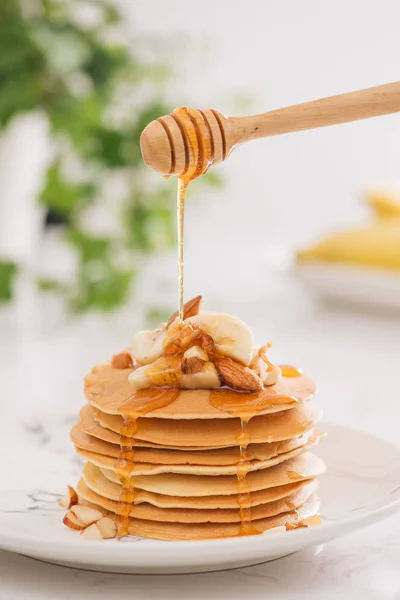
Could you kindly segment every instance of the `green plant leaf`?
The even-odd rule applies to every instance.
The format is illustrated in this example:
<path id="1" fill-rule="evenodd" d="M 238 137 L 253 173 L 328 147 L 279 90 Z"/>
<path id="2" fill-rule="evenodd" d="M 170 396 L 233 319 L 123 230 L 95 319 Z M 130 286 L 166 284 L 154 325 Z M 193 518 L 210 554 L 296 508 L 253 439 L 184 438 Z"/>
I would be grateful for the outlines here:
<path id="1" fill-rule="evenodd" d="M 78 290 L 72 298 L 71 305 L 74 311 L 79 312 L 83 312 L 92 309 L 97 309 L 103 311 L 110 311 L 120 306 L 126 302 L 134 279 L 135 274 L 134 270 L 121 269 L 103 266 L 96 279 L 93 279 L 90 270 L 90 264 L 87 269 L 83 268 L 81 272 Z"/>
<path id="2" fill-rule="evenodd" d="M 72 228 L 66 232 L 67 241 L 73 245 L 77 250 L 79 252 L 82 263 L 86 263 L 90 261 L 102 261 L 107 260 L 110 254 L 112 242 L 110 238 L 101 237 L 88 234 L 76 228 Z"/>
<path id="3" fill-rule="evenodd" d="M 155 306 L 147 309 L 145 316 L 146 327 L 152 328 L 159 327 L 160 324 L 164 322 L 168 322 L 170 317 L 174 312 L 174 308 L 169 308 L 163 307 Z"/>
<path id="4" fill-rule="evenodd" d="M 12 292 L 13 282 L 15 277 L 17 273 L 17 266 L 15 262 L 9 261 L 0 260 L 0 302 L 6 301 L 10 301 L 12 298 Z"/>
<path id="5" fill-rule="evenodd" d="M 65 181 L 62 175 L 59 162 L 56 162 L 49 168 L 45 185 L 39 199 L 41 204 L 46 206 L 59 216 L 64 217 L 68 222 L 79 207 L 84 205 L 91 201 L 93 197 L 95 189 L 93 184 L 89 183 L 85 184 L 76 184 Z"/>
<path id="6" fill-rule="evenodd" d="M 36 281 L 37 286 L 40 291 L 45 292 L 61 292 L 66 290 L 67 286 L 58 280 L 49 278 L 38 277 Z"/>

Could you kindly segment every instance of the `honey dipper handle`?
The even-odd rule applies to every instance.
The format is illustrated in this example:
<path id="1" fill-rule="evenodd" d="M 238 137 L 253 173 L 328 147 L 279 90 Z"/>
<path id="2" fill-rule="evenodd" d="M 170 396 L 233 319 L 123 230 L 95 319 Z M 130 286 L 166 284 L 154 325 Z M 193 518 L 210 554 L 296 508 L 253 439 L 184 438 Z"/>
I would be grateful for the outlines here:
<path id="1" fill-rule="evenodd" d="M 287 133 L 349 122 L 382 115 L 400 112 L 400 81 L 353 92 L 321 99 L 248 117 L 229 117 L 226 124 L 229 130 L 229 143 L 233 146 L 244 141 Z"/>

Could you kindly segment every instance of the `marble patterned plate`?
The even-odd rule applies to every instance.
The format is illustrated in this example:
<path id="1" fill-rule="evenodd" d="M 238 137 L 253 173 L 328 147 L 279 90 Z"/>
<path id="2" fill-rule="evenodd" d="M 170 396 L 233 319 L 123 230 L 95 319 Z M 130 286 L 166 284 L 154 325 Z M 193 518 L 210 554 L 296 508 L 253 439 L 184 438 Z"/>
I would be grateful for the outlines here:
<path id="1" fill-rule="evenodd" d="M 43 487 L 26 491 L 22 489 L 2 490 L 0 497 L 0 548 L 56 564 L 91 570 L 121 573 L 184 573 L 214 571 L 255 564 L 275 559 L 314 545 L 323 543 L 376 522 L 390 515 L 400 508 L 400 448 L 368 434 L 332 424 L 322 424 L 329 436 L 317 448 L 317 454 L 327 462 L 328 472 L 322 477 L 320 490 L 322 525 L 307 529 L 274 532 L 256 536 L 205 541 L 167 542 L 130 537 L 100 542 L 85 542 L 75 533 L 66 529 L 62 524 L 63 511 L 57 506 L 58 494 Z"/>

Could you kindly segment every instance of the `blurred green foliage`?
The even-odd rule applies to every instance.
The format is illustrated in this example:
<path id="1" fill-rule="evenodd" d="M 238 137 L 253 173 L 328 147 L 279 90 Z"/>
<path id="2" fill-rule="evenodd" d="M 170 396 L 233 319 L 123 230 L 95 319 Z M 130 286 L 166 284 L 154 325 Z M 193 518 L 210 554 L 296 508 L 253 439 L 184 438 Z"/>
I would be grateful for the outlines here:
<path id="1" fill-rule="evenodd" d="M 141 158 L 139 139 L 141 131 L 152 120 L 173 108 L 164 102 L 165 87 L 173 76 L 168 61 L 160 60 L 160 55 L 168 57 L 168 51 L 159 53 L 152 59 L 142 40 L 126 37 L 120 11 L 108 0 L 0 0 L 0 127 L 4 129 L 14 117 L 24 112 L 38 110 L 45 114 L 49 122 L 55 154 L 48 169 L 39 200 L 63 223 L 66 241 L 79 258 L 73 280 L 49 279 L 38 275 L 39 290 L 62 293 L 73 310 L 82 311 L 94 308 L 104 310 L 112 309 L 124 303 L 147 255 L 172 246 L 175 239 L 175 217 L 174 186 L 159 182 L 147 172 Z M 116 201 L 118 208 L 118 227 L 105 235 L 92 234 L 86 211 L 103 203 L 106 183 L 116 175 L 126 182 L 127 193 Z M 0 266 L 0 299 L 11 299 L 11 283 L 16 267 L 12 263 L 2 262 Z M 209 184 L 219 184 L 218 178 L 214 172 L 209 178 Z M 69 167 L 72 161 L 75 171 Z"/>
<path id="2" fill-rule="evenodd" d="M 0 260 L 0 301 L 7 301 L 11 300 L 12 296 L 12 284 L 16 274 L 17 270 L 17 266 L 14 262 L 10 261 L 4 261 Z"/>

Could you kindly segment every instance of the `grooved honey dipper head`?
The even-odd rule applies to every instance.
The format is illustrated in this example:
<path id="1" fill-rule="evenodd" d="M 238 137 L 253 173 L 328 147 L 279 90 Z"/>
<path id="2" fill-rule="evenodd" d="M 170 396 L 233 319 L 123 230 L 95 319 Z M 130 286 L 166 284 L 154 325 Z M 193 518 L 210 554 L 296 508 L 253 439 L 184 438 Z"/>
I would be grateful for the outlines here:
<path id="1" fill-rule="evenodd" d="M 227 127 L 227 118 L 213 109 L 199 110 L 183 107 L 175 110 L 169 115 L 161 117 L 149 124 L 142 133 L 140 140 L 142 155 L 146 165 L 166 176 L 175 175 L 190 180 L 206 172 L 209 167 L 224 160 L 231 149 L 227 147 L 226 131 Z"/>

